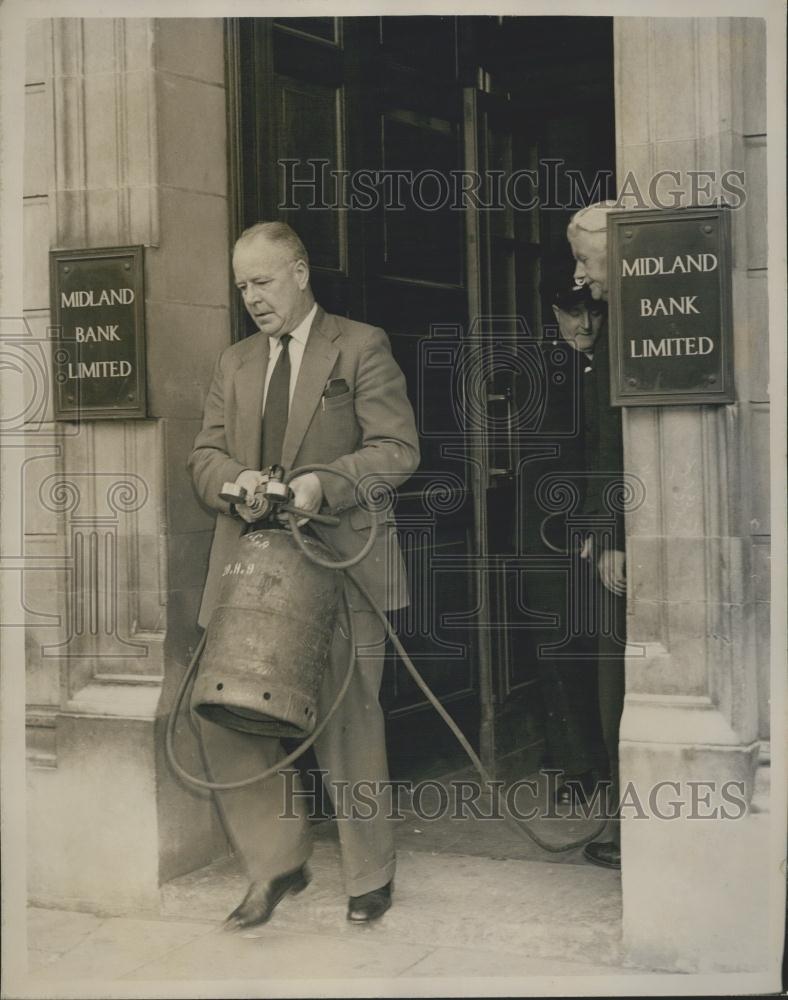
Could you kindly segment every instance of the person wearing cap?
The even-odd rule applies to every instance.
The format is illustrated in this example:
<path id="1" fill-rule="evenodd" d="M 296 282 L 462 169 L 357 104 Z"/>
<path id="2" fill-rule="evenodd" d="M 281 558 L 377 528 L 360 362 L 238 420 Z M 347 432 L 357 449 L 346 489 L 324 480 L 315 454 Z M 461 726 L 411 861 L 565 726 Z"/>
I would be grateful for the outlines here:
<path id="1" fill-rule="evenodd" d="M 595 344 L 584 395 L 587 485 L 582 512 L 608 523 L 610 532 L 590 535 L 582 554 L 594 561 L 601 586 L 595 602 L 598 613 L 597 663 L 599 706 L 603 733 L 610 760 L 611 802 L 617 805 L 619 800 L 618 738 L 625 693 L 624 663 L 626 620 L 625 540 L 623 514 L 620 505 L 609 502 L 622 485 L 623 455 L 621 415 L 619 410 L 610 405 L 610 366 L 606 324 Z M 594 302 L 608 302 L 607 215 L 618 205 L 613 200 L 595 203 L 576 212 L 569 221 L 567 235 L 576 264 L 573 276 L 577 285 L 587 288 Z M 584 849 L 586 859 L 603 867 L 620 868 L 620 821 L 615 817 L 609 825 L 610 840 L 593 842 Z"/>
<path id="2" fill-rule="evenodd" d="M 587 286 L 575 284 L 573 274 L 573 263 L 567 267 L 557 267 L 542 284 L 543 294 L 546 290 L 562 340 L 592 361 L 594 349 L 605 321 L 606 311 L 604 304 L 593 299 Z"/>
<path id="3" fill-rule="evenodd" d="M 557 476 L 581 496 L 585 485 L 583 398 L 584 383 L 594 379 L 592 363 L 594 349 L 604 322 L 604 304 L 593 300 L 585 287 L 575 285 L 573 275 L 575 263 L 568 249 L 543 263 L 540 292 L 546 311 L 552 310 L 557 336 L 546 334 L 541 346 L 548 390 L 538 432 L 541 441 L 551 440 L 550 454 L 531 456 L 522 467 L 524 497 L 521 513 L 523 551 L 544 557 L 553 552 L 566 553 L 566 515 L 545 512 L 539 498 L 539 483 Z M 560 770 L 563 776 L 554 796 L 556 804 L 580 804 L 591 797 L 599 781 L 609 777 L 609 762 L 599 720 L 594 637 L 590 628 L 582 628 L 569 635 L 568 623 L 578 618 L 564 568 L 541 568 L 528 591 L 528 609 L 553 618 L 555 625 L 538 627 L 531 633 L 538 660 L 540 687 L 544 709 L 545 765 Z M 571 580 L 579 581 L 588 592 L 590 564 L 575 552 Z"/>

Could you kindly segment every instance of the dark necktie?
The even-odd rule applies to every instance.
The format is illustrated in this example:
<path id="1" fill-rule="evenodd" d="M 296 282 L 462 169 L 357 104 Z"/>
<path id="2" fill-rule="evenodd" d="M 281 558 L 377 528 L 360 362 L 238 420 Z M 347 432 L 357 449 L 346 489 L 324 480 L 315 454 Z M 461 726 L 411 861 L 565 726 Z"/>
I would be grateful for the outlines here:
<path id="1" fill-rule="evenodd" d="M 290 334 L 284 334 L 280 337 L 281 349 L 269 382 L 264 409 L 262 431 L 262 469 L 281 462 L 283 442 L 288 419 L 291 367 L 289 353 L 289 343 L 292 338 Z"/>

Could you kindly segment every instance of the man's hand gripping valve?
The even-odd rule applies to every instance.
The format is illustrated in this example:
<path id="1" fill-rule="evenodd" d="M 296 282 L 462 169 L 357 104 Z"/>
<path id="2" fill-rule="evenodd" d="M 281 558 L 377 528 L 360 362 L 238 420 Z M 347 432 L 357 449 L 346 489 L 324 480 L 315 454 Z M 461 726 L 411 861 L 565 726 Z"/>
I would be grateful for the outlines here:
<path id="1" fill-rule="evenodd" d="M 337 526 L 339 519 L 330 515 L 317 513 L 323 496 L 319 478 L 313 473 L 295 476 L 291 483 L 285 482 L 285 472 L 281 465 L 274 465 L 260 472 L 245 470 L 235 482 L 225 482 L 219 495 L 222 499 L 234 505 L 238 514 L 249 524 L 275 518 L 284 524 L 289 523 L 288 513 L 295 516 L 297 526 L 302 526 L 310 520 L 329 526 Z"/>

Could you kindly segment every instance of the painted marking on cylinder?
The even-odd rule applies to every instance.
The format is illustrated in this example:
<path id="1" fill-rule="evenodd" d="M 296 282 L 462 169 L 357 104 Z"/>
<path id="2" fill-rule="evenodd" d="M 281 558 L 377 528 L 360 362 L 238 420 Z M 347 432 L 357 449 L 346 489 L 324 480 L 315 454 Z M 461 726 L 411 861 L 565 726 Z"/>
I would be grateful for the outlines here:
<path id="1" fill-rule="evenodd" d="M 223 578 L 230 575 L 252 575 L 255 569 L 255 563 L 250 563 L 244 564 L 237 562 L 234 564 L 227 564 L 224 568 L 222 575 Z"/>

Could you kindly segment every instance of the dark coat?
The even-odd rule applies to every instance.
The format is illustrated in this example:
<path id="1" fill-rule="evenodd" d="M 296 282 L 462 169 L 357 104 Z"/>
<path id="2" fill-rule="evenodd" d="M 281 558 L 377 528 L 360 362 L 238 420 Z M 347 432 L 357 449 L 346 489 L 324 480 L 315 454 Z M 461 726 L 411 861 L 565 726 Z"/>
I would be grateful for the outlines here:
<path id="1" fill-rule="evenodd" d="M 624 522 L 621 499 L 623 452 L 621 408 L 610 406 L 610 358 L 606 323 L 596 343 L 593 358 L 588 360 L 584 370 L 582 399 L 585 430 L 585 485 L 582 509 L 584 514 L 612 516 L 614 520 L 616 548 L 624 551 Z"/>

